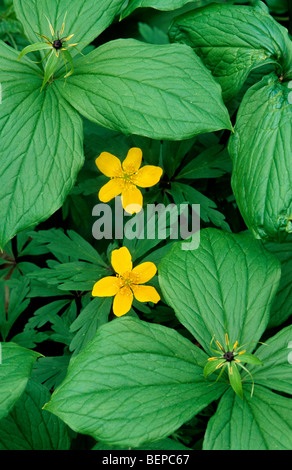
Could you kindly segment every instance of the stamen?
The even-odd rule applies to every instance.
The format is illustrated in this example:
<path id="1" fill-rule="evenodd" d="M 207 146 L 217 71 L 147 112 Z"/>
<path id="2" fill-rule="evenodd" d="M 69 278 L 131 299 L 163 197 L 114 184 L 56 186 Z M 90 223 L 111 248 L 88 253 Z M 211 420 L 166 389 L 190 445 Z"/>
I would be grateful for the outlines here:
<path id="1" fill-rule="evenodd" d="M 218 369 L 222 367 L 225 363 L 225 361 L 224 361 L 220 363 L 216 366 L 215 370 L 216 369 Z"/>
<path id="2" fill-rule="evenodd" d="M 215 341 L 217 345 L 219 348 L 220 349 L 223 351 L 224 351 L 224 348 L 222 346 L 219 342 L 220 341 L 215 340 L 217 341 Z"/>

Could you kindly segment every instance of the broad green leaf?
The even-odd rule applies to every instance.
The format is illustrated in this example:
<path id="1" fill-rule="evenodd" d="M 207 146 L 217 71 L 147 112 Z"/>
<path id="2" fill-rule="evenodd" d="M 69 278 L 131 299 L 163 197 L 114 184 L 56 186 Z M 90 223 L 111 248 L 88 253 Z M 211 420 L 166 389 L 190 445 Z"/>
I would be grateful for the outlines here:
<path id="1" fill-rule="evenodd" d="M 181 450 L 188 451 L 193 450 L 185 446 L 181 443 L 180 442 L 170 438 L 166 438 L 159 441 L 152 442 L 148 444 L 143 445 L 138 448 L 134 449 L 137 450 L 165 450 L 169 451 L 174 450 Z M 98 443 L 90 450 L 100 450 L 98 451 L 107 450 L 113 450 L 113 447 L 102 443 Z M 115 450 L 128 450 L 127 448 L 123 447 L 115 447 Z"/>
<path id="2" fill-rule="evenodd" d="M 26 388 L 27 382 L 31 374 L 32 368 L 36 360 L 41 355 L 33 351 L 22 347 L 10 342 L 6 343 L 0 343 L 1 360 L 0 363 L 0 419 L 6 416 L 11 410 Z"/>
<path id="3" fill-rule="evenodd" d="M 24 57 L 21 62 L 16 61 L 19 53 L 0 41 L 0 81 L 2 85 L 2 105 L 0 109 L 0 130 L 1 134 L 0 149 L 1 172 L 0 181 L 0 197 L 1 201 L 0 219 L 6 223 L 1 224 L 0 233 L 0 244 L 2 248 L 17 232 L 34 225 L 47 218 L 61 206 L 74 183 L 78 172 L 83 164 L 82 122 L 80 116 L 66 101 L 61 98 L 57 88 L 50 86 L 40 94 L 42 79 L 39 68 Z"/>
<path id="4" fill-rule="evenodd" d="M 287 10 L 288 12 L 288 0 L 266 0 L 266 2 L 272 12 L 279 13 L 285 13 Z"/>
<path id="5" fill-rule="evenodd" d="M 276 75 L 272 73 L 250 88 L 244 97 L 238 111 L 235 129 L 235 134 L 231 136 L 228 149 L 233 162 L 232 186 L 239 209 L 245 222 L 256 238 L 267 238 L 279 240 L 292 231 L 291 213 L 292 209 L 292 170 L 291 159 L 292 137 L 292 106 L 288 99 L 289 89 L 286 82 L 281 83 Z"/>
<path id="6" fill-rule="evenodd" d="M 158 440 L 167 436 L 223 393 L 227 385 L 221 383 L 211 388 L 203 376 L 203 365 L 208 358 L 202 351 L 174 330 L 156 324 L 152 324 L 128 317 L 121 317 L 101 327 L 91 342 L 77 355 L 71 359 L 67 375 L 63 383 L 54 392 L 51 400 L 44 408 L 62 418 L 73 430 L 90 435 L 102 442 L 115 445 L 137 447 L 145 442 Z"/>
<path id="7" fill-rule="evenodd" d="M 244 398 L 243 400 L 238 397 L 231 391 L 226 392 L 220 401 L 215 415 L 210 419 L 208 423 L 203 445 L 203 450 L 290 450 L 292 445 L 292 401 L 260 386 L 256 386 L 252 398 L 248 388 L 244 388 Z"/>
<path id="8" fill-rule="evenodd" d="M 279 69 L 279 75 L 288 71 L 292 58 L 292 45 L 288 35 L 287 29 L 282 26 L 270 16 L 264 4 L 260 3 L 259 7 L 251 7 L 243 5 L 225 5 L 215 4 L 186 13 L 175 19 L 169 31 L 171 41 L 185 43 L 192 47 L 211 71 L 223 89 L 223 97 L 227 101 L 236 96 L 253 68 L 269 63 L 274 63 Z"/>
<path id="9" fill-rule="evenodd" d="M 277 243 L 269 242 L 265 244 L 266 248 L 277 256 L 281 263 L 281 271 L 282 269 L 280 284 L 274 301 L 272 306 L 269 324 L 270 327 L 278 326 L 284 322 L 292 313 L 292 233 L 281 243 Z"/>
<path id="10" fill-rule="evenodd" d="M 3 19 L 1 14 L 0 23 L 0 38 L 4 40 L 7 39 L 5 38 L 11 39 L 12 35 L 22 32 L 22 28 L 20 23 L 18 21 L 9 18 Z"/>
<path id="11" fill-rule="evenodd" d="M 256 384 L 259 384 L 269 388 L 283 392 L 292 394 L 292 362 L 290 353 L 292 349 L 292 326 L 288 326 L 266 341 L 265 344 L 261 345 L 255 353 L 256 357 L 261 360 L 264 365 L 263 367 L 249 367 L 249 371 L 250 371 Z"/>
<path id="12" fill-rule="evenodd" d="M 14 0 L 14 5 L 17 17 L 23 25 L 25 34 L 31 43 L 39 42 L 39 37 L 36 33 L 44 35 L 51 39 L 52 37 L 48 21 L 49 20 L 55 32 L 61 30 L 64 18 L 66 13 L 65 23 L 64 36 L 74 35 L 70 43 L 79 43 L 78 48 L 81 51 L 86 45 L 90 43 L 109 26 L 119 11 L 125 0 L 102 0 L 102 2 L 97 2 L 94 0 L 87 0 L 83 2 L 79 0 Z M 72 49 L 72 55 L 77 53 Z"/>
<path id="13" fill-rule="evenodd" d="M 112 41 L 99 47 L 85 56 L 75 61 L 74 75 L 68 79 L 65 88 L 61 79 L 57 84 L 60 92 L 83 116 L 99 125 L 128 134 L 137 134 L 153 138 L 177 140 L 187 138 L 199 133 L 208 132 L 231 127 L 227 110 L 222 102 L 221 89 L 190 48 L 182 45 L 157 45 L 147 44 L 131 39 L 122 39 Z"/>
<path id="14" fill-rule="evenodd" d="M 139 21 L 138 26 L 139 33 L 141 37 L 145 42 L 153 44 L 169 44 L 169 39 L 167 33 L 161 30 L 161 29 L 154 26 L 151 27 L 149 24 L 140 22 Z"/>
<path id="15" fill-rule="evenodd" d="M 29 379 L 26 389 L 8 416 L 0 420 L 0 450 L 68 450 L 70 446 L 70 441 L 67 428 L 65 424 L 55 416 L 41 408 L 50 399 L 50 394 L 47 388 Z"/>
<path id="16" fill-rule="evenodd" d="M 225 333 L 229 333 L 229 339 L 231 344 L 238 340 L 239 346 L 249 343 L 246 347 L 250 353 L 255 347 L 255 343 L 250 343 L 258 341 L 265 329 L 269 318 L 269 310 L 278 286 L 280 277 L 280 268 L 279 261 L 263 247 L 262 242 L 254 239 L 250 233 L 233 234 L 210 228 L 201 230 L 199 247 L 194 250 L 186 249 L 186 242 L 177 242 L 163 259 L 158 268 L 159 272 L 159 282 L 165 300 L 174 310 L 179 321 L 187 328 L 210 355 L 215 356 L 209 348 L 213 335 L 223 345 L 225 341 Z"/>
<path id="17" fill-rule="evenodd" d="M 180 8 L 189 3 L 194 1 L 192 0 L 168 0 L 167 2 L 164 0 L 129 0 L 128 5 L 121 11 L 120 19 L 123 19 L 130 15 L 132 12 L 138 8 L 144 8 L 149 7 L 157 9 L 157 10 L 166 11 L 174 10 Z M 197 1 L 196 3 L 202 3 Z"/>

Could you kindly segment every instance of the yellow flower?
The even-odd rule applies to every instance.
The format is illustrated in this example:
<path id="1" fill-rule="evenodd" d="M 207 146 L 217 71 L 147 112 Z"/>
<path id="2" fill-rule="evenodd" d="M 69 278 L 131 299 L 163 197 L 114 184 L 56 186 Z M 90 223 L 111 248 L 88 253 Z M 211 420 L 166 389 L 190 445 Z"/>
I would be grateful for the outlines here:
<path id="1" fill-rule="evenodd" d="M 96 160 L 96 164 L 99 170 L 106 176 L 112 178 L 99 190 L 99 199 L 103 202 L 108 202 L 112 199 L 121 194 L 122 198 L 123 208 L 129 213 L 140 212 L 143 204 L 143 197 L 141 192 L 137 187 L 147 188 L 153 186 L 158 183 L 162 175 L 163 171 L 159 166 L 147 165 L 141 168 L 142 157 L 142 153 L 141 149 L 135 147 L 130 149 L 125 159 L 122 164 L 117 157 L 107 152 L 102 152 Z"/>
<path id="2" fill-rule="evenodd" d="M 154 287 L 141 285 L 149 281 L 156 273 L 157 269 L 154 263 L 150 262 L 145 262 L 133 268 L 131 255 L 129 251 L 125 246 L 119 249 L 113 250 L 111 258 L 111 263 L 113 268 L 117 274 L 116 276 L 108 276 L 95 283 L 92 292 L 92 296 L 103 297 L 107 297 L 114 296 L 113 309 L 114 314 L 119 317 L 127 313 L 131 308 L 134 296 L 140 302 L 151 302 L 156 303 L 160 300 L 160 296 Z"/>

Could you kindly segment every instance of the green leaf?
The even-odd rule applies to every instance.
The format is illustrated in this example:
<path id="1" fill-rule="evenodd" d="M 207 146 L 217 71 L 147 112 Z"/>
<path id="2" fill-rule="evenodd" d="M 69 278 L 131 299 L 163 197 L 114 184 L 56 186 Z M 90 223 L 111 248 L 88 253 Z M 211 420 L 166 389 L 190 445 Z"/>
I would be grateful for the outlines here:
<path id="1" fill-rule="evenodd" d="M 15 286 L 9 287 L 8 281 L 2 283 L 6 286 L 4 287 L 1 293 L 0 316 L 0 331 L 2 339 L 5 341 L 13 325 L 17 319 L 25 310 L 28 307 L 30 300 L 26 298 L 28 294 L 29 290 L 29 284 L 27 279 L 23 278 L 17 282 Z"/>
<path id="2" fill-rule="evenodd" d="M 0 108 L 0 130 L 1 134 L 0 149 L 1 172 L 0 179 L 0 197 L 1 201 L 0 214 L 1 220 L 6 221 L 0 227 L 0 246 L 3 248 L 7 241 L 20 231 L 33 226 L 47 218 L 61 206 L 73 185 L 84 160 L 83 150 L 82 121 L 77 112 L 61 98 L 55 87 L 49 87 L 40 94 L 42 79 L 39 75 L 41 70 L 25 58 L 21 62 L 17 62 L 18 52 L 0 42 L 0 80 L 2 84 L 2 96 L 3 104 Z"/>
<path id="3" fill-rule="evenodd" d="M 250 371 L 256 384 L 260 384 L 266 387 L 283 392 L 292 394 L 292 362 L 290 353 L 292 348 L 292 326 L 288 326 L 269 339 L 265 341 L 265 343 L 258 348 L 255 354 L 264 365 L 263 367 L 249 367 L 249 371 Z"/>
<path id="4" fill-rule="evenodd" d="M 266 2 L 272 12 L 279 13 L 284 13 L 288 11 L 288 0 L 266 0 Z"/>
<path id="5" fill-rule="evenodd" d="M 169 451 L 174 450 L 178 450 L 191 451 L 192 449 L 185 446 L 181 443 L 180 442 L 170 438 L 166 438 L 159 441 L 152 442 L 148 444 L 143 445 L 138 448 L 134 449 L 137 450 L 165 450 Z M 98 451 L 107 450 L 113 450 L 113 447 L 102 443 L 98 443 L 90 450 L 100 450 Z M 129 450 L 124 447 L 120 447 L 116 446 L 114 450 Z"/>
<path id="6" fill-rule="evenodd" d="M 69 362 L 71 356 L 67 355 L 62 356 L 48 357 L 42 357 L 38 360 L 33 369 L 31 377 L 32 379 L 45 385 L 48 390 L 52 389 L 61 384 L 64 379 L 65 378 Z"/>
<path id="7" fill-rule="evenodd" d="M 70 446 L 70 441 L 67 428 L 65 424 L 55 416 L 41 409 L 45 402 L 49 400 L 50 394 L 48 390 L 44 386 L 29 379 L 26 389 L 8 416 L 0 420 L 0 450 L 68 450 Z"/>
<path id="8" fill-rule="evenodd" d="M 171 183 L 172 196 L 176 204 L 179 204 L 183 202 L 179 200 L 184 196 L 184 202 L 186 202 L 189 204 L 200 204 L 200 218 L 205 222 L 212 222 L 216 226 L 222 228 L 227 231 L 230 230 L 228 225 L 225 219 L 225 216 L 218 211 L 216 203 L 201 193 L 191 186 L 179 182 Z"/>
<path id="9" fill-rule="evenodd" d="M 250 390 L 244 387 L 244 399 L 242 400 L 231 391 L 226 392 L 220 401 L 215 415 L 210 419 L 208 423 L 203 445 L 203 450 L 287 450 L 291 449 L 292 443 L 292 437 L 291 433 L 292 423 L 292 404 L 291 399 L 286 398 L 272 392 L 260 386 L 256 386 L 252 397 L 250 397 Z"/>
<path id="10" fill-rule="evenodd" d="M 268 238 L 279 240 L 287 235 L 287 232 L 292 232 L 292 223 L 291 219 L 292 207 L 292 167 L 290 163 L 292 142 L 292 107 L 288 100 L 289 89 L 286 82 L 281 83 L 275 74 L 270 74 L 249 89 L 243 99 L 238 112 L 235 129 L 235 134 L 231 136 L 228 149 L 233 162 L 232 186 L 239 209 L 246 224 L 257 238 Z"/>
<path id="11" fill-rule="evenodd" d="M 213 335 L 221 344 L 225 343 L 225 333 L 229 333 L 229 339 L 231 344 L 238 340 L 239 346 L 246 343 L 248 351 L 254 350 L 255 344 L 250 341 L 258 341 L 264 331 L 268 321 L 270 306 L 277 289 L 280 277 L 280 268 L 278 260 L 265 249 L 260 241 L 254 239 L 249 233 L 233 234 L 210 228 L 200 230 L 200 243 L 198 248 L 194 250 L 186 249 L 186 242 L 174 243 L 172 248 L 159 265 L 159 282 L 165 300 L 174 310 L 179 321 L 187 328 L 210 355 L 214 355 L 209 348 Z"/>
<path id="12" fill-rule="evenodd" d="M 99 47 L 92 52 L 74 62 L 75 66 L 74 74 L 63 88 L 62 80 L 57 82 L 60 92 L 83 116 L 99 125 L 128 134 L 137 134 L 153 138 L 178 140 L 191 137 L 195 134 L 223 129 L 231 129 L 228 113 L 222 101 L 220 88 L 213 78 L 190 48 L 182 45 L 157 45 L 147 44 L 131 39 L 121 39 L 112 41 Z"/>
<path id="13" fill-rule="evenodd" d="M 197 138 L 186 139 L 188 140 L 178 141 L 163 141 L 160 146 L 160 151 L 162 155 L 163 168 L 170 180 L 174 175 L 176 170 L 179 166 L 181 162 L 186 155 L 191 149 L 196 139 Z"/>
<path id="14" fill-rule="evenodd" d="M 259 2 L 260 6 L 254 8 L 243 5 L 225 5 L 215 4 L 186 13 L 175 19 L 169 31 L 171 41 L 186 43 L 193 48 L 213 74 L 222 87 L 224 99 L 228 101 L 238 93 L 252 69 L 265 64 L 272 63 L 279 68 L 281 73 L 288 71 L 292 57 L 292 47 L 287 30 L 270 16 L 264 4 Z"/>
<path id="15" fill-rule="evenodd" d="M 0 343 L 1 352 L 0 371 L 0 419 L 6 416 L 11 410 L 24 391 L 28 380 L 31 374 L 32 367 L 36 360 L 41 355 L 34 351 L 29 350 L 10 342 L 11 343 Z"/>
<path id="16" fill-rule="evenodd" d="M 54 323 L 55 318 L 58 316 L 59 312 L 70 304 L 71 299 L 64 299 L 58 300 L 51 302 L 49 302 L 41 307 L 35 310 L 33 316 L 30 317 L 26 326 L 26 327 L 30 329 L 37 328 L 41 328 L 48 322 Z"/>
<path id="17" fill-rule="evenodd" d="M 68 36 L 74 33 L 74 43 L 79 42 L 78 49 L 82 50 L 109 26 L 119 11 L 125 0 L 103 0 L 101 3 L 94 0 L 86 0 L 86 2 L 81 2 L 78 0 L 14 0 L 14 6 L 17 17 L 21 21 L 24 28 L 24 32 L 31 43 L 39 42 L 39 36 L 35 33 L 39 33 L 46 36 L 50 39 L 52 38 L 48 21 L 49 20 L 55 31 L 61 30 L 64 18 L 66 12 L 64 35 Z M 78 53 L 72 50 L 72 55 Z"/>
<path id="18" fill-rule="evenodd" d="M 17 21 L 13 19 L 7 18 L 8 19 L 3 19 L 1 14 L 0 23 L 0 38 L 4 40 L 8 37 L 15 34 L 20 33 L 22 32 L 22 28 L 20 23 Z"/>
<path id="19" fill-rule="evenodd" d="M 230 159 L 228 153 L 222 145 L 217 144 L 209 147 L 194 158 L 185 166 L 183 168 L 176 177 L 176 179 L 191 179 L 214 178 L 219 177 L 228 172 L 230 168 Z"/>
<path id="20" fill-rule="evenodd" d="M 144 41 L 148 43 L 155 44 L 169 44 L 169 41 L 167 33 L 161 30 L 161 29 L 154 26 L 151 27 L 149 24 L 140 22 L 139 21 L 138 26 L 139 33 Z"/>
<path id="21" fill-rule="evenodd" d="M 157 10 L 166 11 L 174 10 L 182 7 L 188 3 L 193 2 L 193 0 L 168 0 L 167 2 L 164 0 L 129 0 L 128 5 L 121 11 L 120 19 L 123 19 L 130 15 L 135 9 L 140 8 L 144 8 L 149 7 L 157 9 Z"/>
<path id="22" fill-rule="evenodd" d="M 78 316 L 75 321 L 71 324 L 70 329 L 71 332 L 75 333 L 75 334 L 70 344 L 70 351 L 74 351 L 74 353 L 78 353 L 94 336 L 96 333 L 97 329 L 108 321 L 108 317 L 110 313 L 112 302 L 112 298 L 94 298 L 83 308 Z"/>
<path id="23" fill-rule="evenodd" d="M 48 262 L 49 268 L 39 269 L 27 274 L 28 278 L 43 282 L 49 285 L 56 286 L 60 289 L 65 291 L 76 290 L 84 291 L 88 290 L 92 290 L 93 286 L 98 279 L 109 274 L 109 270 L 108 269 L 95 264 L 80 261 L 68 263 Z"/>
<path id="24" fill-rule="evenodd" d="M 270 327 L 278 326 L 288 319 L 292 312 L 292 233 L 281 243 L 277 243 L 269 242 L 265 244 L 266 248 L 277 256 L 281 263 L 281 271 L 282 269 L 280 284 L 274 301 L 272 306 L 269 324 Z"/>
<path id="25" fill-rule="evenodd" d="M 107 268 L 107 265 L 98 252 L 82 237 L 76 232 L 72 230 L 68 230 L 66 234 L 60 229 L 41 230 L 36 232 L 30 232 L 29 234 L 37 245 L 41 248 L 47 247 L 47 251 L 52 253 L 59 261 L 65 263 L 65 262 L 82 260 L 91 263 L 100 265 Z"/>
<path id="26" fill-rule="evenodd" d="M 164 438 L 222 394 L 227 385 L 218 383 L 216 387 L 210 387 L 208 382 L 204 379 L 202 365 L 207 357 L 202 351 L 174 330 L 156 324 L 152 324 L 128 317 L 123 317 L 101 326 L 93 339 L 80 353 L 71 359 L 66 379 L 54 392 L 51 400 L 44 408 L 62 418 L 73 430 L 90 435 L 102 442 L 115 445 L 137 447 L 145 442 Z"/>

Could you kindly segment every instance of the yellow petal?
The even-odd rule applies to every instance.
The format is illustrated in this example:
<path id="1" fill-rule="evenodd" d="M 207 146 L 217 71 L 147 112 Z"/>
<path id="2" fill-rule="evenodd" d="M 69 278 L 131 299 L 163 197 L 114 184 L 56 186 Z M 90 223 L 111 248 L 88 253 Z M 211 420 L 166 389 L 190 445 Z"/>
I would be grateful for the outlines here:
<path id="1" fill-rule="evenodd" d="M 122 184 L 121 180 L 114 178 L 113 178 L 101 188 L 98 195 L 100 200 L 105 203 L 111 200 L 122 193 Z"/>
<path id="2" fill-rule="evenodd" d="M 114 268 L 115 272 L 119 274 L 130 273 L 132 269 L 132 260 L 131 255 L 129 251 L 126 247 L 123 247 L 112 251 L 111 260 L 112 267 Z"/>
<path id="3" fill-rule="evenodd" d="M 137 174 L 135 178 L 135 184 L 140 187 L 149 187 L 153 186 L 158 183 L 163 173 L 163 171 L 160 167 L 151 165 L 147 165 L 139 169 Z"/>
<path id="4" fill-rule="evenodd" d="M 157 303 L 160 299 L 160 297 L 158 293 L 154 287 L 150 286 L 131 285 L 135 297 L 138 301 L 143 302 L 150 302 Z"/>
<path id="5" fill-rule="evenodd" d="M 92 296 L 103 297 L 108 297 L 116 295 L 120 287 L 120 279 L 115 276 L 108 276 L 104 278 L 103 278 L 96 282 L 93 288 L 92 292 Z"/>
<path id="6" fill-rule="evenodd" d="M 141 211 L 143 204 L 143 197 L 141 191 L 133 185 L 129 185 L 126 189 L 123 189 L 122 194 L 122 202 L 124 210 L 130 214 L 137 213 Z"/>
<path id="7" fill-rule="evenodd" d="M 117 294 L 115 296 L 113 304 L 113 312 L 115 315 L 119 317 L 127 313 L 131 308 L 133 300 L 133 294 L 129 286 L 126 286 L 119 290 Z"/>
<path id="8" fill-rule="evenodd" d="M 141 165 L 142 159 L 142 152 L 140 148 L 134 148 L 136 147 L 129 149 L 127 156 L 123 162 L 122 166 L 124 171 L 129 174 L 131 174 L 137 172 Z"/>
<path id="9" fill-rule="evenodd" d="M 147 282 L 151 279 L 153 278 L 157 271 L 157 268 L 154 263 L 150 262 L 144 262 L 133 269 L 131 273 L 131 277 L 133 280 L 134 284 L 143 284 Z"/>
<path id="10" fill-rule="evenodd" d="M 123 174 L 120 160 L 115 156 L 107 152 L 102 152 L 99 156 L 95 161 L 96 164 L 99 170 L 105 175 L 109 177 L 121 177 Z"/>

